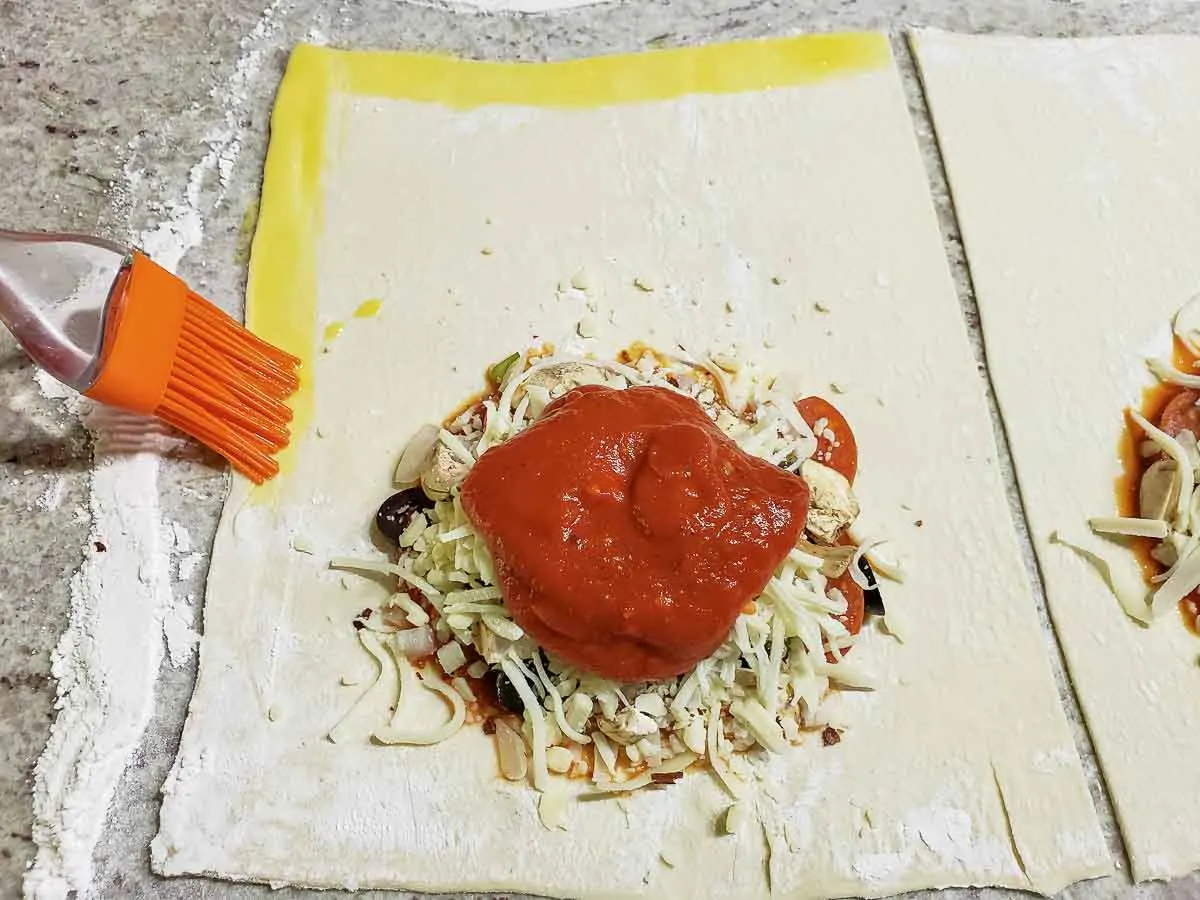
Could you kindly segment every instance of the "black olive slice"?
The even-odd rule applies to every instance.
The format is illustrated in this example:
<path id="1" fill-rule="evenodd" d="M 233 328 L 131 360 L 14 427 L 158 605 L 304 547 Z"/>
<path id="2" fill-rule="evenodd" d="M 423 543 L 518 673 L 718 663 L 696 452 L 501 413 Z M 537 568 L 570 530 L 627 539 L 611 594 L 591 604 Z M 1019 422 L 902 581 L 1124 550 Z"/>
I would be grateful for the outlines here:
<path id="1" fill-rule="evenodd" d="M 502 707 L 510 712 L 520 715 L 524 713 L 524 702 L 515 687 L 502 670 L 496 668 L 490 670 L 493 678 L 494 688 L 497 700 Z"/>
<path id="2" fill-rule="evenodd" d="M 867 614 L 881 616 L 885 614 L 885 609 L 883 599 L 878 587 L 878 581 L 865 556 L 860 556 L 858 563 L 858 568 L 866 578 L 868 586 L 864 590 L 864 607 Z"/>
<path id="3" fill-rule="evenodd" d="M 379 508 L 375 518 L 375 524 L 381 534 L 393 542 L 397 542 L 403 532 L 408 526 L 417 512 L 432 507 L 433 503 L 418 486 L 394 494 L 385 500 Z"/>

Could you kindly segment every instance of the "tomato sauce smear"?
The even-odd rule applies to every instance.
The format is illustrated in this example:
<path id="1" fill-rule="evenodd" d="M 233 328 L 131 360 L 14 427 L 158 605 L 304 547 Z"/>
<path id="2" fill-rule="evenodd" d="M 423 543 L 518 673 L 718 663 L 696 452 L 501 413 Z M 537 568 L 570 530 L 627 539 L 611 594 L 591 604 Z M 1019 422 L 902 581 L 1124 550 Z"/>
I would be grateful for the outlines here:
<path id="1" fill-rule="evenodd" d="M 1186 429 L 1200 437 L 1200 410 L 1195 405 L 1200 399 L 1200 392 L 1167 383 L 1160 383 L 1144 390 L 1139 409 L 1144 417 L 1172 436 Z M 1119 447 L 1122 470 L 1116 481 L 1117 509 L 1121 516 L 1138 517 L 1140 486 L 1143 474 L 1160 455 L 1143 456 L 1139 450 L 1145 437 L 1130 416 L 1125 415 L 1125 426 Z M 1167 569 L 1150 554 L 1159 542 L 1150 538 L 1130 537 L 1126 539 L 1136 555 L 1144 579 L 1149 584 L 1151 579 Z M 1180 601 L 1179 608 L 1186 627 L 1200 637 L 1200 597 L 1194 592 Z M 1173 364 L 1179 371 L 1195 372 L 1195 358 L 1176 337 L 1173 349 Z"/>
<path id="2" fill-rule="evenodd" d="M 721 645 L 747 600 L 757 596 L 797 540 L 805 524 L 810 490 L 801 478 L 746 453 L 716 427 L 696 401 L 660 387 L 611 388 L 589 385 L 575 388 L 550 404 L 536 424 L 480 456 L 461 488 L 462 507 L 492 551 L 498 581 L 513 619 L 545 650 L 580 668 L 624 683 L 666 679 L 686 672 Z"/>

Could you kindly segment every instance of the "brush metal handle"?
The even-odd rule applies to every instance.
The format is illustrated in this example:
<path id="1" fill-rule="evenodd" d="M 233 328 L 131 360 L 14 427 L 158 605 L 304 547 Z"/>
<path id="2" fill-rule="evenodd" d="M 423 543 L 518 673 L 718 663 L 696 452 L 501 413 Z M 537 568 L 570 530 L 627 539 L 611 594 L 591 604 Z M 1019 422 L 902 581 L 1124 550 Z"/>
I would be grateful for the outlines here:
<path id="1" fill-rule="evenodd" d="M 77 390 L 84 391 L 94 382 L 99 368 L 105 323 L 105 311 L 114 283 L 128 257 L 128 249 L 103 239 L 77 234 L 28 233 L 0 230 L 0 319 L 36 363 L 54 377 Z"/>

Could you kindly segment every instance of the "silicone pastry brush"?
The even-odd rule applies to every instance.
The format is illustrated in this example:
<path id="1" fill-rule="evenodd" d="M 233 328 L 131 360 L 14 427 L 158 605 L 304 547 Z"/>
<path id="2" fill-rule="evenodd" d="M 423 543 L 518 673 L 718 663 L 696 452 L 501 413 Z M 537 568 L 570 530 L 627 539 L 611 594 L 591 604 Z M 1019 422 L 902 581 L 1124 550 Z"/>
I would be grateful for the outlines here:
<path id="1" fill-rule="evenodd" d="M 0 318 L 33 360 L 50 375 L 95 401 L 136 413 L 158 417 L 210 447 L 257 484 L 279 472 L 275 455 L 289 443 L 292 413 L 285 401 L 298 388 L 298 359 L 260 339 L 142 253 L 98 238 L 74 234 L 22 233 L 0 230 Z"/>

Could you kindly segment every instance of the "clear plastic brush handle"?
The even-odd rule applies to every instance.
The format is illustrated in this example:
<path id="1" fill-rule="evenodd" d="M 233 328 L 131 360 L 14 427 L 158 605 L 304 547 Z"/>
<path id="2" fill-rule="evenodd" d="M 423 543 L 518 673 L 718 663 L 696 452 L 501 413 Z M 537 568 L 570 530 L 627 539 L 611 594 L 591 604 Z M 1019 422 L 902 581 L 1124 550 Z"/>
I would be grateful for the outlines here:
<path id="1" fill-rule="evenodd" d="M 87 390 L 97 377 L 103 343 L 106 307 L 118 276 L 128 259 L 128 249 L 103 239 L 75 234 L 25 233 L 0 230 L 0 318 L 33 360 L 55 378 L 80 392 Z"/>

